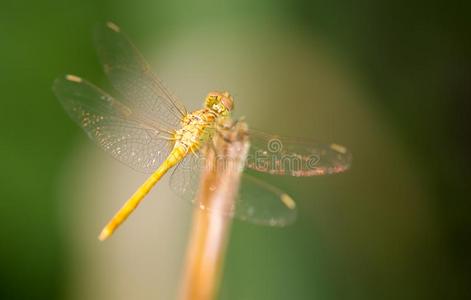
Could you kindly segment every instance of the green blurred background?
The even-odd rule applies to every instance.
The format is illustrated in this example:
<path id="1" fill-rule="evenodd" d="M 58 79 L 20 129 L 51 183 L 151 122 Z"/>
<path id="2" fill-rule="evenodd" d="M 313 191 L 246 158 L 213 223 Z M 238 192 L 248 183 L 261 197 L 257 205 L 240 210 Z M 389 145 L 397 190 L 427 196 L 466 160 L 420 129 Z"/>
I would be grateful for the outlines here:
<path id="1" fill-rule="evenodd" d="M 275 178 L 271 180 L 295 196 L 300 210 L 296 225 L 283 229 L 264 228 L 238 222 L 234 223 L 219 299 L 471 299 L 469 284 L 471 276 L 470 157 L 471 72 L 470 7 L 463 1 L 358 1 L 348 4 L 343 1 L 147 1 L 22 1 L 0 0 L 0 87 L 2 102 L 0 117 L 1 196 L 0 201 L 0 299 L 175 299 L 183 262 L 191 208 L 178 201 L 163 184 L 112 240 L 100 244 L 95 238 L 102 225 L 144 177 L 99 152 L 70 121 L 51 92 L 51 83 L 59 74 L 74 73 L 107 87 L 95 55 L 91 35 L 94 24 L 112 19 L 129 34 L 167 85 L 191 108 L 196 108 L 209 90 L 226 89 L 235 94 L 237 114 L 246 116 L 249 123 L 260 129 L 346 144 L 354 154 L 353 168 L 343 175 L 312 178 Z"/>

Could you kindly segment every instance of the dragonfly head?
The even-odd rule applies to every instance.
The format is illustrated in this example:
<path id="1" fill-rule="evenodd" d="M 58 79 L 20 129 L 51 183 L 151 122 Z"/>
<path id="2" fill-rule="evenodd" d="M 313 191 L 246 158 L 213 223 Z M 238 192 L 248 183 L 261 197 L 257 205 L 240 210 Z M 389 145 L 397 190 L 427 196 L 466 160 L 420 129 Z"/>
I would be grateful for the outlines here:
<path id="1" fill-rule="evenodd" d="M 233 99 L 231 95 L 227 92 L 210 92 L 207 96 L 205 100 L 205 106 L 210 109 L 221 115 L 226 115 L 230 113 L 230 112 L 233 108 Z"/>

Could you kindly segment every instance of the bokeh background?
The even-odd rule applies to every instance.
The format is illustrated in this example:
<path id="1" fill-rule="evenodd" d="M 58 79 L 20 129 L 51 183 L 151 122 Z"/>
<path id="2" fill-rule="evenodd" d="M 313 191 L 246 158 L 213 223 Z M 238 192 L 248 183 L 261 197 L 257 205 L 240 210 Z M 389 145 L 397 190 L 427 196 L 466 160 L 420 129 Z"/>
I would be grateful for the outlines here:
<path id="1" fill-rule="evenodd" d="M 108 86 L 97 60 L 91 38 L 94 25 L 111 19 L 126 30 L 163 80 L 190 108 L 196 108 L 209 90 L 226 89 L 235 94 L 237 113 L 255 127 L 288 135 L 303 136 L 347 145 L 354 155 L 353 168 L 345 174 L 314 178 L 271 178 L 272 182 L 289 192 L 299 203 L 298 223 L 283 229 L 265 228 L 235 221 L 218 299 L 470 299 L 471 260 L 470 149 L 471 82 L 470 7 L 465 1 L 306 1 L 154 1 L 146 0 L 124 1 L 22 1 L 0 0 L 0 160 L 0 299 L 174 299 L 177 294 L 190 223 L 191 207 L 172 194 L 166 181 L 158 187 L 114 238 L 102 244 L 95 239 L 103 224 L 145 177 L 100 152 L 68 118 L 51 92 L 52 80 L 63 73 L 75 73 L 103 86 Z"/>

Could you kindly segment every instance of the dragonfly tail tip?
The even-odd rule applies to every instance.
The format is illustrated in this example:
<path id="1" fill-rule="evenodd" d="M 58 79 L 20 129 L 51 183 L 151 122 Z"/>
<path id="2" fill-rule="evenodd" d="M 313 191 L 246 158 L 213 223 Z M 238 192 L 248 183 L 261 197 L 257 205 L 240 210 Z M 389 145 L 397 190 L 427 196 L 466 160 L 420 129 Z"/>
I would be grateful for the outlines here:
<path id="1" fill-rule="evenodd" d="M 106 228 L 104 229 L 103 229 L 98 237 L 99 240 L 102 241 L 106 240 L 111 234 L 111 232 Z"/>

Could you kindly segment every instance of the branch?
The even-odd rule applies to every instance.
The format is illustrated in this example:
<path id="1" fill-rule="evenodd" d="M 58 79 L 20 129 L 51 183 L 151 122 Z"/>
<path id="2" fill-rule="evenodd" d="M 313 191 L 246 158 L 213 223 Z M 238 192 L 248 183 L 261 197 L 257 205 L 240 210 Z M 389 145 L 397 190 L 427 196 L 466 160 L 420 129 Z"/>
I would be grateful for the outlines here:
<path id="1" fill-rule="evenodd" d="M 238 192 L 239 184 L 249 146 L 247 135 L 247 127 L 245 123 L 239 122 L 230 129 L 223 131 L 221 136 L 216 134 L 214 140 L 214 147 L 208 146 L 203 149 L 205 160 L 201 175 L 200 185 L 196 201 L 201 207 L 195 207 L 193 215 L 193 225 L 189 244 L 187 250 L 186 264 L 180 294 L 180 300 L 205 300 L 214 299 L 217 294 L 218 286 L 230 230 L 232 218 L 226 214 L 234 207 L 234 202 Z"/>

